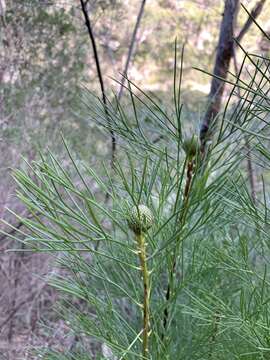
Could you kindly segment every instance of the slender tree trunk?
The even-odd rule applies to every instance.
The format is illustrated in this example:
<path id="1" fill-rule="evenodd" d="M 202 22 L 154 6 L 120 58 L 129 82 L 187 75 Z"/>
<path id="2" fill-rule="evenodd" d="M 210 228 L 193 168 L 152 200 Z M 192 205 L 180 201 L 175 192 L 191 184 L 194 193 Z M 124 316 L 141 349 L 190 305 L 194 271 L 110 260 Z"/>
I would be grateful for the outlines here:
<path id="1" fill-rule="evenodd" d="M 253 19 L 256 19 L 262 11 L 264 5 L 267 0 L 262 0 L 258 1 L 252 10 L 245 23 L 238 35 L 235 37 L 236 41 L 234 41 L 234 30 L 236 22 L 239 5 L 239 0 L 226 0 L 223 17 L 220 29 L 220 33 L 214 70 L 214 75 L 220 78 L 226 79 L 231 59 L 233 58 L 236 72 L 237 72 L 236 51 L 237 44 L 240 43 L 244 36 L 246 34 L 253 23 Z M 200 131 L 201 149 L 204 155 L 206 142 L 212 135 L 214 122 L 220 110 L 223 92 L 224 92 L 225 82 L 215 77 L 214 77 L 211 84 L 211 88 L 209 96 L 209 105 L 204 117 Z M 246 140 L 247 157 L 247 169 L 250 185 L 252 197 L 255 203 L 256 196 L 255 187 L 255 180 L 249 145 Z"/>
<path id="2" fill-rule="evenodd" d="M 239 5 L 239 0 L 225 0 L 225 5 L 222 22 L 221 21 L 220 33 L 218 43 L 213 75 L 221 78 L 226 79 L 234 49 L 234 31 Z M 209 98 L 209 105 L 208 107 L 201 125 L 200 134 L 200 138 L 202 146 L 202 151 L 204 154 L 206 141 L 211 137 L 213 123 L 220 110 L 223 92 L 224 92 L 225 82 L 213 76 Z"/>
<path id="3" fill-rule="evenodd" d="M 251 11 L 250 15 L 239 33 L 236 37 L 236 45 L 234 41 L 234 32 L 239 6 L 239 0 L 226 0 L 225 5 L 222 22 L 221 23 L 220 32 L 215 63 L 213 74 L 214 75 L 220 78 L 226 79 L 229 68 L 230 62 L 234 55 L 235 47 L 243 38 L 253 23 L 253 19 L 257 18 L 261 12 L 266 1 L 267 0 L 259 0 Z M 201 125 L 200 133 L 200 137 L 202 145 L 202 153 L 204 153 L 206 141 L 211 138 L 213 123 L 217 116 L 220 110 L 223 92 L 224 92 L 225 82 L 215 77 L 213 77 L 211 85 L 211 89 L 209 95 L 209 105 Z"/>
<path id="4" fill-rule="evenodd" d="M 88 0 L 80 0 L 81 7 L 84 17 L 89 36 L 92 46 L 97 72 L 101 90 L 104 107 L 108 123 L 110 124 L 110 121 L 107 106 L 107 101 L 104 83 L 101 69 L 100 64 L 97 48 L 93 31 L 89 15 L 88 16 L 87 6 Z M 111 163 L 113 169 L 115 164 L 116 142 L 116 138 L 113 130 L 111 128 L 110 132 L 111 136 Z"/>
<path id="5" fill-rule="evenodd" d="M 137 18 L 135 26 L 133 32 L 130 45 L 129 48 L 127 57 L 123 74 L 121 82 L 120 89 L 118 95 L 118 102 L 121 99 L 127 74 L 130 62 L 135 48 L 136 42 L 136 38 L 139 27 L 143 14 L 146 1 L 147 0 L 142 0 L 139 12 Z"/>
<path id="6" fill-rule="evenodd" d="M 243 27 L 236 38 L 237 42 L 241 42 L 242 39 L 249 29 L 253 23 L 254 22 L 253 19 L 256 19 L 259 15 L 261 12 L 266 1 L 267 0 L 261 0 L 259 1 L 258 1 L 252 10 L 250 14 L 250 16 L 248 16 L 248 18 Z"/>

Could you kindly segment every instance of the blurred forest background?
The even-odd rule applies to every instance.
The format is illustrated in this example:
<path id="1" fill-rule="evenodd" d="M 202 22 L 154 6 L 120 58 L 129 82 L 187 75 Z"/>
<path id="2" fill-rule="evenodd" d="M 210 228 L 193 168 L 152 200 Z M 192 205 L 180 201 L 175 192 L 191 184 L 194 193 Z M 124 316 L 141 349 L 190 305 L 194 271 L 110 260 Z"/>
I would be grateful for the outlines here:
<path id="1" fill-rule="evenodd" d="M 1 151 L 0 164 L 0 218 L 4 221 L 1 225 L 3 231 L 13 231 L 4 222 L 12 222 L 19 231 L 21 226 L 6 208 L 24 215 L 25 210 L 15 197 L 16 186 L 11 177 L 11 168 L 24 167 L 23 157 L 28 161 L 35 159 L 40 151 L 49 148 L 65 160 L 61 132 L 77 158 L 98 165 L 110 157 L 110 141 L 84 113 L 81 98 L 81 88 L 86 87 L 100 96 L 100 87 L 92 47 L 79 0 L 0 0 L 0 147 Z M 179 45 L 185 44 L 182 91 L 185 121 L 198 129 L 203 115 L 211 83 L 211 77 L 193 68 L 212 72 L 214 64 L 224 4 L 222 0 L 147 0 L 144 5 L 127 74 L 137 85 L 157 98 L 161 106 L 171 105 L 172 99 L 174 56 L 174 43 L 176 38 Z M 2 233 L 0 245 L 0 359 L 31 359 L 26 348 L 46 344 L 64 348 L 73 346 L 74 338 L 68 333 L 68 325 L 50 311 L 58 295 L 47 285 L 46 278 L 51 276 L 51 256 L 43 254 L 9 253 L 4 252 L 19 245 Z M 141 0 L 90 0 L 87 5 L 98 52 L 106 94 L 109 99 L 119 92 L 121 76 L 124 70 L 137 17 L 142 4 Z M 264 39 L 258 28 L 252 24 L 241 40 L 241 44 L 250 52 L 269 53 L 270 45 Z M 270 31 L 270 6 L 265 1 L 263 10 L 258 16 L 258 21 L 265 31 Z M 236 34 L 240 33 L 247 20 L 247 13 L 241 8 L 237 17 Z M 231 63 L 231 72 L 235 74 L 235 62 L 240 64 L 243 56 L 241 51 L 236 51 L 235 61 Z M 242 2 L 251 12 L 259 1 L 247 0 Z M 46 326 L 54 331 L 54 338 L 48 336 Z M 125 101 L 125 90 L 121 100 Z"/>

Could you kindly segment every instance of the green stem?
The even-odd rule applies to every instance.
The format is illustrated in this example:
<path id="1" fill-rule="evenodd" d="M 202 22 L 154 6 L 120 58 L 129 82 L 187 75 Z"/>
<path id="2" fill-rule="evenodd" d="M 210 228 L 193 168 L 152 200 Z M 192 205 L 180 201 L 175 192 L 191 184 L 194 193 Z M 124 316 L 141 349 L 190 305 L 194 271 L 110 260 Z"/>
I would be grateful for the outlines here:
<path id="1" fill-rule="evenodd" d="M 147 360 L 148 356 L 148 350 L 149 352 L 148 344 L 150 328 L 150 312 L 149 310 L 150 288 L 149 273 L 147 268 L 146 251 L 145 237 L 143 233 L 136 235 L 136 239 L 138 244 L 139 252 L 138 251 L 139 256 L 142 274 L 144 291 L 143 308 L 143 331 L 142 335 L 143 339 L 142 352 L 142 358 Z"/>

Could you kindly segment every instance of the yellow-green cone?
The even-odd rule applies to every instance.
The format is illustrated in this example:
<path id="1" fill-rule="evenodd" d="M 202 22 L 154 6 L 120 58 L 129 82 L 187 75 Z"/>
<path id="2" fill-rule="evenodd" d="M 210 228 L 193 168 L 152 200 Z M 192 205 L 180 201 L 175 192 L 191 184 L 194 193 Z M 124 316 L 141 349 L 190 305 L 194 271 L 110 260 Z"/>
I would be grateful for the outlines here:
<path id="1" fill-rule="evenodd" d="M 151 211 L 147 206 L 143 205 L 139 205 L 131 208 L 129 212 L 128 220 L 128 224 L 131 230 L 136 234 L 140 234 L 147 231 L 153 224 L 154 219 Z"/>

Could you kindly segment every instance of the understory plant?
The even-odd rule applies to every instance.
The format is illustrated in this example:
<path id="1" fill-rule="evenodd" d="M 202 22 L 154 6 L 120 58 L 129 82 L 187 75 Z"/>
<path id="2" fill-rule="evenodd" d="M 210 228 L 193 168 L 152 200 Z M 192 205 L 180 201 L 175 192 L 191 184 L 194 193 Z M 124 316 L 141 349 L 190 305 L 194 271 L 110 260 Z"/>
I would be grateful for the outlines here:
<path id="1" fill-rule="evenodd" d="M 50 152 L 29 164 L 27 170 L 16 170 L 13 175 L 18 185 L 18 196 L 33 216 L 26 218 L 17 217 L 24 223 L 26 231 L 18 230 L 18 240 L 23 242 L 27 251 L 44 251 L 56 254 L 56 265 L 60 270 L 51 283 L 62 293 L 62 300 L 58 305 L 58 314 L 65 320 L 76 339 L 75 345 L 65 351 L 58 352 L 49 348 L 35 349 L 43 359 L 114 359 L 136 360 L 270 359 L 269 291 L 270 287 L 269 258 L 269 199 L 268 195 L 270 159 L 269 142 L 269 59 L 245 52 L 240 73 L 230 78 L 231 93 L 223 111 L 214 122 L 214 135 L 202 155 L 198 135 L 198 123 L 185 123 L 185 109 L 181 104 L 181 86 L 182 72 L 175 59 L 173 82 L 173 108 L 167 108 L 155 97 L 146 93 L 128 79 L 126 89 L 130 99 L 125 105 L 113 99 L 105 110 L 101 102 L 87 91 L 83 91 L 83 102 L 90 121 L 95 120 L 99 127 L 117 135 L 119 148 L 114 168 L 110 169 L 106 162 L 89 166 L 69 151 L 68 141 L 63 141 L 67 151 L 67 161 L 65 166 Z M 259 173 L 264 175 L 258 180 L 256 202 L 250 194 L 245 165 L 247 141 Z M 91 350 L 93 340 L 96 345 L 95 355 Z M 249 73 L 244 72 L 248 63 Z"/>

